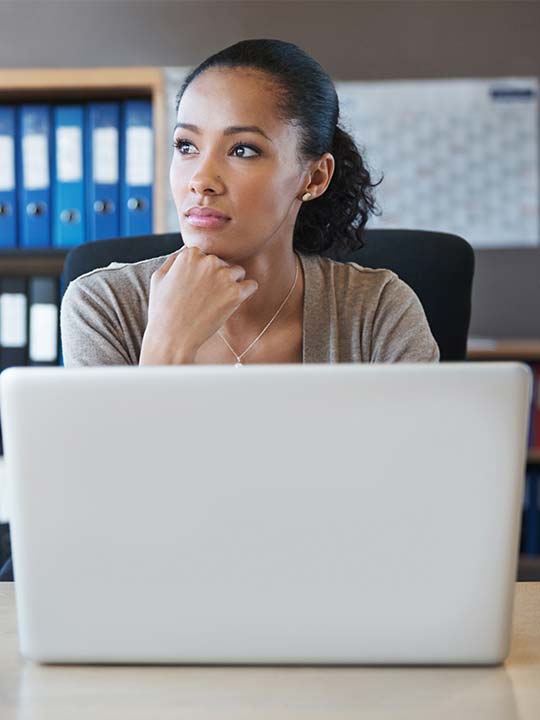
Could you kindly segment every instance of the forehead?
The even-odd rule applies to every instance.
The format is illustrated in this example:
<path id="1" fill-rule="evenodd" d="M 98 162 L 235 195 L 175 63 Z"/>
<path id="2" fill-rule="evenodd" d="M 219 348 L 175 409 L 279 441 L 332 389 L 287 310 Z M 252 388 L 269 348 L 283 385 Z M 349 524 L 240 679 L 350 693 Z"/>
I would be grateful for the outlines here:
<path id="1" fill-rule="evenodd" d="M 279 89 L 276 83 L 265 73 L 247 68 L 213 68 L 205 71 L 189 84 L 181 100 L 177 114 L 177 121 L 197 125 L 203 130 L 220 130 L 227 125 L 259 125 L 271 138 L 288 130 L 289 124 L 280 119 L 276 112 L 276 101 L 279 95 Z"/>

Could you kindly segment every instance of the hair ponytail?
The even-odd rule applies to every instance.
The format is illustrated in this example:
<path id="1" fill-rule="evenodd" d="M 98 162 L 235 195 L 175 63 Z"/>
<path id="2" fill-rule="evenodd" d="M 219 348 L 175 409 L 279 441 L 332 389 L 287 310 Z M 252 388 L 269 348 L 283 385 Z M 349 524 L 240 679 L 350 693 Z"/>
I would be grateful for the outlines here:
<path id="1" fill-rule="evenodd" d="M 337 250 L 348 252 L 363 247 L 362 233 L 371 213 L 376 214 L 377 208 L 372 191 L 383 179 L 373 185 L 369 172 L 351 135 L 336 124 L 331 151 L 335 161 L 334 174 L 325 192 L 314 200 L 303 203 L 298 215 L 294 233 L 294 246 L 301 251 L 324 253 Z"/>

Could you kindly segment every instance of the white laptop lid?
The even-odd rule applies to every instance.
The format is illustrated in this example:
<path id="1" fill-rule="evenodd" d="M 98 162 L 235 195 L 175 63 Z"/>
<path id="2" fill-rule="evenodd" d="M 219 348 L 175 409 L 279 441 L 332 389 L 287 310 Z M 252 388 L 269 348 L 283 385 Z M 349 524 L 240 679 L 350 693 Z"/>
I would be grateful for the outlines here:
<path id="1" fill-rule="evenodd" d="M 527 448 L 526 442 L 533 373 L 527 365 L 512 362 L 468 363 L 215 366 L 54 368 L 12 368 L 1 373 L 1 411 L 7 471 L 13 494 L 12 538 L 21 652 L 28 658 L 52 662 L 499 663 L 508 655 Z"/>

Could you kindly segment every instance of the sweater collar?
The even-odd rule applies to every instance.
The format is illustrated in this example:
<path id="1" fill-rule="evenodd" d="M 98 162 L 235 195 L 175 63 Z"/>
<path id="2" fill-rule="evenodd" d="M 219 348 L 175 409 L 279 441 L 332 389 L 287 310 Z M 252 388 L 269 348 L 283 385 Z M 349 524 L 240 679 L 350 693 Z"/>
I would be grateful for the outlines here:
<path id="1" fill-rule="evenodd" d="M 328 337 L 330 320 L 329 315 L 328 300 L 324 288 L 324 278 L 321 256 L 314 254 L 306 254 L 299 251 L 295 251 L 300 260 L 304 276 L 303 322 L 302 335 L 302 363 L 325 363 L 333 361 L 329 354 Z"/>

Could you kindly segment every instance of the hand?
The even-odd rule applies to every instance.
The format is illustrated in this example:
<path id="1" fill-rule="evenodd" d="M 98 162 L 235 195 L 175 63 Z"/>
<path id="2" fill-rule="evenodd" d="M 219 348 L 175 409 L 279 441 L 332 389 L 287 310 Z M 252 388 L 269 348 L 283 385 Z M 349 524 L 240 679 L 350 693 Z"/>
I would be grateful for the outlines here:
<path id="1" fill-rule="evenodd" d="M 252 296 L 258 289 L 258 283 L 252 279 L 245 280 L 245 269 L 238 265 L 231 265 L 217 256 L 205 254 L 196 247 L 184 246 L 171 255 L 151 277 L 147 327 L 143 339 L 139 365 L 192 363 L 199 347 L 217 331 L 245 300 Z"/>

